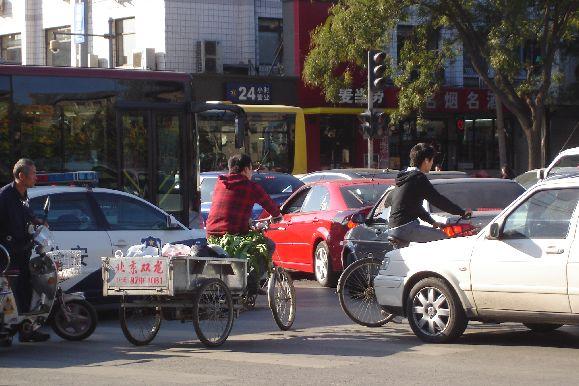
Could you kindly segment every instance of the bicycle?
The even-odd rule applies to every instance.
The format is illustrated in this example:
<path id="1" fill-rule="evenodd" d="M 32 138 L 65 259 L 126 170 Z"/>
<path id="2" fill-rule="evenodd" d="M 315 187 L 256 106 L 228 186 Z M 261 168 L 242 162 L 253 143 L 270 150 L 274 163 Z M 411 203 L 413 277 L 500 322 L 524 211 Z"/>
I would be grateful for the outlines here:
<path id="1" fill-rule="evenodd" d="M 339 279 L 337 289 L 340 305 L 345 314 L 353 321 L 358 324 L 368 327 L 380 327 L 391 321 L 396 316 L 391 314 L 378 303 L 373 286 L 374 278 L 378 275 L 383 259 L 374 257 L 370 257 L 357 260 L 351 264 L 344 270 Z M 470 235 L 474 233 L 474 228 L 467 231 L 457 232 L 455 228 L 459 221 L 465 219 L 471 219 L 470 215 L 462 216 L 454 223 L 446 226 L 441 230 L 450 238 Z M 411 243 L 409 241 L 389 236 L 388 240 L 394 249 L 398 249 L 406 247 Z"/>

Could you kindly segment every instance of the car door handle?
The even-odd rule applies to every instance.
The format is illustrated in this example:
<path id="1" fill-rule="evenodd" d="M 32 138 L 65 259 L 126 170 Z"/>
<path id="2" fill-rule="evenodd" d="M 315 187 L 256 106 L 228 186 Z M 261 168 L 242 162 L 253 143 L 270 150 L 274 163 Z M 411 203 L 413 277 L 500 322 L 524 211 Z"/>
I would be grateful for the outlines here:
<path id="1" fill-rule="evenodd" d="M 267 230 L 280 230 L 282 231 L 287 229 L 284 227 L 271 227 Z"/>
<path id="2" fill-rule="evenodd" d="M 548 246 L 546 249 L 546 253 L 549 254 L 560 254 L 564 253 L 564 249 L 563 248 L 559 248 L 555 246 Z"/>
<path id="3" fill-rule="evenodd" d="M 319 222 L 319 219 L 316 217 L 315 216 L 312 220 L 312 222 L 317 223 L 315 222 Z"/>

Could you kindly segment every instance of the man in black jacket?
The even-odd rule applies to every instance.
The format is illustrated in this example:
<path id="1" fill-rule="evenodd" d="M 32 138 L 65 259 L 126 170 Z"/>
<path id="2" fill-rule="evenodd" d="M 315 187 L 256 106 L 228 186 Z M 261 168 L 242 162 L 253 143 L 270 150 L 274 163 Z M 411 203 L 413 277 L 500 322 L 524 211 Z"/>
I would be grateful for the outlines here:
<path id="1" fill-rule="evenodd" d="M 427 200 L 431 204 L 447 212 L 455 215 L 466 216 L 471 214 L 471 210 L 464 210 L 436 191 L 426 176 L 432 167 L 435 151 L 429 144 L 419 143 L 410 150 L 410 167 L 398 174 L 396 178 L 396 187 L 389 195 L 388 199 L 391 205 L 389 221 L 389 235 L 408 242 L 425 242 L 443 239 L 447 236 L 438 228 L 442 228 L 445 224 L 437 223 L 423 207 L 423 200 Z M 419 218 L 433 226 L 431 227 L 420 225 Z"/>
<path id="2" fill-rule="evenodd" d="M 0 241 L 8 250 L 11 256 L 10 268 L 18 272 L 18 276 L 10 281 L 16 300 L 19 314 L 25 314 L 29 312 L 32 295 L 32 291 L 29 264 L 32 248 L 32 238 L 27 229 L 29 224 L 43 224 L 42 220 L 35 218 L 29 206 L 27 189 L 34 187 L 36 180 L 36 169 L 33 161 L 26 159 L 20 159 L 14 166 L 13 171 L 14 181 L 0 189 Z M 21 342 L 44 341 L 48 339 L 50 335 L 35 331 L 24 336 L 21 331 L 19 338 Z"/>

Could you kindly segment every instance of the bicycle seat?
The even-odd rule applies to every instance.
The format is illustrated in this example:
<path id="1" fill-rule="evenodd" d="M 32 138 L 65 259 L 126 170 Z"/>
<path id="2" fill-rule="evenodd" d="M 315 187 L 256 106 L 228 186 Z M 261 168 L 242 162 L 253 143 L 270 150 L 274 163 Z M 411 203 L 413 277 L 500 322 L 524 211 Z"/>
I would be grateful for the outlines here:
<path id="1" fill-rule="evenodd" d="M 395 248 L 402 248 L 408 246 L 410 242 L 396 237 L 394 236 L 389 235 L 387 238 L 388 242 L 390 242 L 393 246 Z"/>

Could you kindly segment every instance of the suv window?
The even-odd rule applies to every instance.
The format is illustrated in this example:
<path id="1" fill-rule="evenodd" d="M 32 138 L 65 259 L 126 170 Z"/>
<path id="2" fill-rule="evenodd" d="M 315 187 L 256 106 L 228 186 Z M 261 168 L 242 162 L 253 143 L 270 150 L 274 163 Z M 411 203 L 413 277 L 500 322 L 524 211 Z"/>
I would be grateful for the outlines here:
<path id="1" fill-rule="evenodd" d="M 305 189 L 300 192 L 294 197 L 288 203 L 284 205 L 282 212 L 284 214 L 288 214 L 300 212 L 303 204 L 310 190 L 311 189 Z"/>
<path id="2" fill-rule="evenodd" d="M 306 198 L 302 208 L 302 212 L 306 212 L 326 210 L 329 206 L 330 194 L 328 190 L 325 186 L 314 186 Z"/>
<path id="3" fill-rule="evenodd" d="M 575 188 L 569 188 L 567 189 L 555 189 L 540 191 L 531 196 L 507 217 L 503 230 L 503 237 L 509 239 L 533 238 L 542 239 L 566 239 L 571 219 L 579 198 L 579 189 Z"/>
<path id="4" fill-rule="evenodd" d="M 167 224 L 166 215 L 160 211 L 136 199 L 118 194 L 118 195 L 103 193 L 95 193 L 94 195 L 97 202 L 112 230 L 158 230 L 167 229 Z"/>
<path id="5" fill-rule="evenodd" d="M 56 231 L 94 231 L 98 230 L 98 225 L 86 193 L 63 193 L 61 194 L 54 194 L 50 195 L 50 208 L 47 219 L 51 230 Z M 41 196 L 30 199 L 30 207 L 36 217 L 43 218 L 44 214 L 43 208 L 47 196 Z"/>

